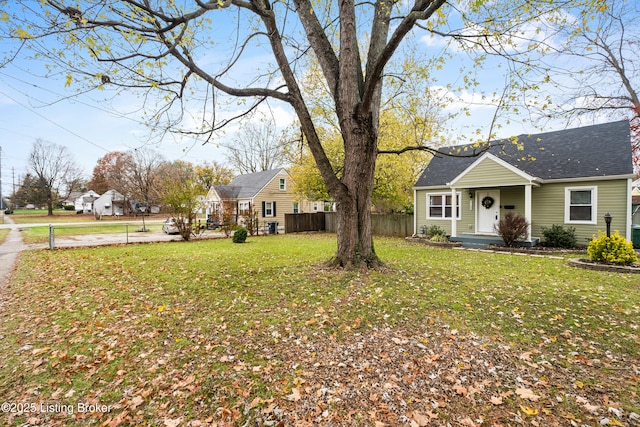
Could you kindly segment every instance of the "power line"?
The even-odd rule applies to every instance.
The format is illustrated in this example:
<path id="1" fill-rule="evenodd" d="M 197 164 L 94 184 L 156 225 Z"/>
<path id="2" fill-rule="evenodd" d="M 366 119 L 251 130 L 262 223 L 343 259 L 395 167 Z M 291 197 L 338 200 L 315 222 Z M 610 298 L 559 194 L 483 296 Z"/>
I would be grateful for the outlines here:
<path id="1" fill-rule="evenodd" d="M 3 72 L 0 72 L 0 75 L 13 79 L 23 84 L 31 86 L 42 91 L 47 92 L 58 97 L 62 100 L 72 98 L 79 104 L 110 114 L 117 117 L 126 119 L 139 124 L 144 125 L 145 123 L 132 117 L 130 114 L 125 114 L 112 110 L 105 109 L 81 100 L 74 96 L 65 96 L 46 88 Z M 42 101 L 35 97 L 11 85 L 7 84 L 8 87 L 23 95 L 40 103 L 45 106 L 53 104 Z M 58 100 L 53 103 L 59 102 Z"/>
<path id="2" fill-rule="evenodd" d="M 65 131 L 90 144 L 98 148 L 103 150 L 108 153 L 112 150 L 110 150 L 99 145 L 99 144 L 95 143 L 67 128 L 37 112 L 4 92 L 0 90 L 0 94 L 4 95 L 4 96 L 18 104 L 32 113 L 38 116 L 56 126 Z"/>

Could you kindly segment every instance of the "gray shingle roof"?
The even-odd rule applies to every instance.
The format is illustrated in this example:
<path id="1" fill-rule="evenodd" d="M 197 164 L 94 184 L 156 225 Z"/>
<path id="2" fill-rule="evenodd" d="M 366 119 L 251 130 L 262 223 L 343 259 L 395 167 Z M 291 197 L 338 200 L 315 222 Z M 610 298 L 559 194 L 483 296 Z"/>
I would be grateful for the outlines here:
<path id="1" fill-rule="evenodd" d="M 629 175 L 633 174 L 629 121 L 621 121 L 532 135 L 521 135 L 517 137 L 517 145 L 509 139 L 492 141 L 489 152 L 534 177 L 544 180 Z M 433 157 L 416 182 L 416 187 L 446 185 L 480 157 L 453 157 L 445 155 L 439 155 Z M 472 145 L 441 148 L 437 151 L 444 153 L 464 152 L 465 146 L 469 149 L 468 153 L 472 153 Z"/>
<path id="2" fill-rule="evenodd" d="M 274 178 L 279 173 L 284 169 L 280 168 L 271 170 L 241 175 L 236 176 L 228 185 L 215 187 L 220 197 L 225 198 L 247 199 L 252 198 Z"/>

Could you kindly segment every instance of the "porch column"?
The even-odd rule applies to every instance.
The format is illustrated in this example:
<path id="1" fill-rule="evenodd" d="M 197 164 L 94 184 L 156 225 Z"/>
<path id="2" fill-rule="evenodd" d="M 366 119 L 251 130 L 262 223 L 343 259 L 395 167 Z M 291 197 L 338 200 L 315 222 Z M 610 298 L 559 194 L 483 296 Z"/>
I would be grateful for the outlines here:
<path id="1" fill-rule="evenodd" d="M 452 195 L 452 202 L 451 225 L 451 236 L 453 237 L 457 237 L 457 211 L 458 207 L 456 201 L 457 203 L 457 193 L 456 188 L 452 188 L 451 190 L 452 192 L 451 197 Z"/>
<path id="2" fill-rule="evenodd" d="M 528 183 L 525 187 L 525 218 L 529 225 L 527 232 L 526 241 L 531 242 L 532 240 L 531 229 L 532 207 L 532 185 Z"/>

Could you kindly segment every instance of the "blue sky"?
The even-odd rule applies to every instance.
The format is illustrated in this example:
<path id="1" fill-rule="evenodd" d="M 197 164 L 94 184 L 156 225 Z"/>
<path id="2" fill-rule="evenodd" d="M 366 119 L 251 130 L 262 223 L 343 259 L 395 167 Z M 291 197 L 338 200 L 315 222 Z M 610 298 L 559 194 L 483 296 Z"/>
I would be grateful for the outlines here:
<path id="1" fill-rule="evenodd" d="M 43 64 L 18 57 L 15 61 L 0 69 L 0 146 L 2 150 L 2 194 L 6 196 L 12 191 L 11 185 L 27 172 L 27 158 L 34 141 L 39 138 L 67 147 L 89 178 L 96 161 L 110 151 L 127 150 L 149 145 L 159 151 L 169 160 L 179 159 L 197 163 L 212 161 L 224 162 L 225 154 L 219 143 L 231 140 L 238 126 L 229 128 L 224 136 L 204 146 L 199 142 L 185 137 L 181 139 L 166 137 L 159 145 L 148 141 L 148 130 L 144 124 L 140 110 L 141 100 L 134 93 L 115 96 L 107 91 L 96 91 L 76 96 L 74 89 L 66 86 L 64 75 L 51 75 L 47 78 L 38 77 L 43 74 Z M 453 130 L 451 136 L 455 138 L 476 128 L 486 128 L 494 113 L 494 107 L 475 105 L 470 109 L 471 115 L 460 118 L 458 122 L 448 124 Z M 505 69 L 496 61 L 489 61 L 480 69 L 476 70 L 482 84 L 476 91 L 492 92 L 500 89 L 503 82 Z M 459 55 L 440 72 L 439 76 L 442 86 L 460 79 L 459 67 L 470 66 L 467 56 Z M 511 124 L 498 131 L 498 136 L 502 137 L 535 131 L 526 121 L 512 118 Z M 273 114 L 282 127 L 293 120 L 291 112 L 282 104 L 271 102 L 272 111 L 264 114 Z M 479 98 L 478 93 L 463 91 L 455 94 L 457 99 L 449 105 L 452 110 L 464 104 L 468 105 Z M 419 42 L 422 49 L 438 51 L 443 48 L 437 40 L 425 39 Z M 261 53 L 254 56 L 246 68 L 251 69 L 260 64 Z M 5 50 L 1 49 L 0 54 L 4 55 Z"/>

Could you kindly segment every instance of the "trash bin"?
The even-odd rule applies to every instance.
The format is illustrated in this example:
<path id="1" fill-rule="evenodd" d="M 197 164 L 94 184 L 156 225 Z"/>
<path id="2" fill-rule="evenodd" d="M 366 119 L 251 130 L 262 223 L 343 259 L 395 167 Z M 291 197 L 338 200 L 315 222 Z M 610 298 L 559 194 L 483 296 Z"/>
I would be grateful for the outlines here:
<path id="1" fill-rule="evenodd" d="M 268 234 L 277 234 L 278 222 L 268 222 Z"/>
<path id="2" fill-rule="evenodd" d="M 640 246 L 640 225 L 633 225 L 632 228 L 632 239 L 633 247 L 639 250 Z"/>

